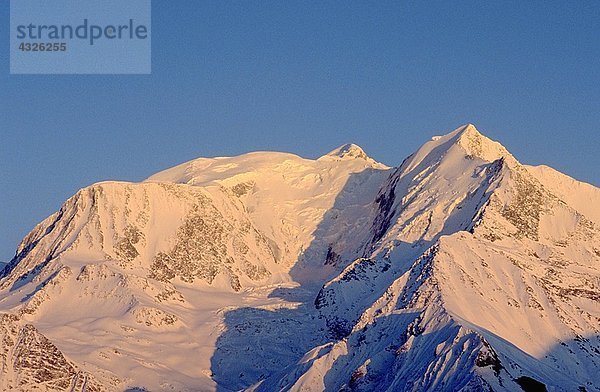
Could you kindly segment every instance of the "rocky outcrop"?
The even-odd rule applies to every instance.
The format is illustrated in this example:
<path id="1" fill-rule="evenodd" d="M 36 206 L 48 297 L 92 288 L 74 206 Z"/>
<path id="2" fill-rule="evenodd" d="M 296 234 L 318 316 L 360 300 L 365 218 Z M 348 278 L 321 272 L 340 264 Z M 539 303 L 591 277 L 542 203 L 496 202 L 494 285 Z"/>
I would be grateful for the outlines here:
<path id="1" fill-rule="evenodd" d="M 15 315 L 4 313 L 0 315 L 0 340 L 2 344 L 0 351 L 0 391 L 60 391 L 95 392 L 108 391 L 95 378 L 68 360 L 58 348 L 32 325 L 24 323 Z"/>

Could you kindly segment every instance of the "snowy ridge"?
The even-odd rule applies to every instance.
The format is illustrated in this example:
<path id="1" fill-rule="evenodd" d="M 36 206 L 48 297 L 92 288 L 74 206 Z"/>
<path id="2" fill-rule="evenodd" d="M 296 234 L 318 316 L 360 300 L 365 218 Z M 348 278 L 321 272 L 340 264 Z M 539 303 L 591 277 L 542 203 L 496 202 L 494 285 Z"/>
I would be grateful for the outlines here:
<path id="1" fill-rule="evenodd" d="M 598 231 L 592 222 L 557 198 L 528 173 L 506 150 L 477 133 L 471 125 L 443 137 L 436 138 L 410 157 L 392 176 L 389 184 L 378 197 L 379 217 L 375 220 L 373 253 L 354 262 L 338 277 L 327 283 L 317 297 L 316 305 L 333 335 L 351 340 L 362 320 L 373 320 L 369 306 L 387 297 L 394 278 L 401 276 L 409 280 L 414 268 L 411 264 L 414 256 L 435 249 L 432 272 L 444 309 L 453 321 L 495 343 L 502 353 L 511 352 L 514 345 L 524 351 L 498 359 L 498 364 L 510 362 L 510 370 L 496 372 L 493 378 L 481 376 L 475 385 L 489 385 L 495 390 L 513 390 L 519 387 L 513 383 L 521 377 L 530 377 L 561 388 L 597 388 L 597 382 L 577 382 L 594 379 L 593 370 L 600 362 L 598 298 Z M 378 356 L 376 349 L 362 358 L 370 364 L 372 376 L 365 390 L 382 389 L 396 390 L 398 386 L 377 376 L 378 372 L 385 372 L 389 365 L 379 368 L 368 355 Z M 446 390 L 448 384 L 433 384 L 427 379 L 415 380 L 404 376 L 405 390 Z M 466 377 L 463 382 L 451 381 L 452 389 L 473 388 L 473 380 Z M 333 384 L 324 385 L 327 389 L 354 388 L 333 377 Z M 528 355 L 543 356 L 538 362 L 539 369 L 532 369 Z M 397 308 L 388 313 L 408 310 L 409 306 L 396 304 Z M 368 366 L 359 372 L 366 378 Z M 515 325 L 513 320 L 529 320 Z M 460 366 L 451 361 L 447 366 Z M 322 385 L 311 388 L 319 391 Z"/>
<path id="2" fill-rule="evenodd" d="M 600 190 L 545 167 L 522 166 L 502 145 L 481 135 L 470 123 L 446 135 L 433 138 L 393 170 L 373 160 L 358 146 L 347 143 L 314 161 L 286 153 L 260 152 L 233 157 L 202 158 L 162 171 L 140 184 L 105 182 L 82 189 L 28 235 L 0 276 L 0 308 L 11 320 L 11 336 L 28 324 L 45 337 L 31 340 L 66 359 L 60 380 L 82 374 L 105 390 L 275 390 L 512 391 L 536 386 L 550 391 L 575 390 L 600 391 L 600 254 L 600 232 L 596 204 Z M 9 380 L 31 377 L 23 369 L 15 369 Z"/>
<path id="3" fill-rule="evenodd" d="M 551 192 L 573 208 L 580 212 L 595 223 L 600 225 L 600 211 L 597 207 L 600 203 L 600 190 L 592 185 L 575 180 L 547 166 L 542 165 L 540 166 L 526 166 L 527 170 L 544 186 Z"/>

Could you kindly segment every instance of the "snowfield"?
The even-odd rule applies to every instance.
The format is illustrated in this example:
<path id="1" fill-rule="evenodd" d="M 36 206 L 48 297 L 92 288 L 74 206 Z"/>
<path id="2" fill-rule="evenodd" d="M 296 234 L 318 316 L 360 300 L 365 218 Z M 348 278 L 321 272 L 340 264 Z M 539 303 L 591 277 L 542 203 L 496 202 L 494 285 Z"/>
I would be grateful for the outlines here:
<path id="1" fill-rule="evenodd" d="M 483 136 L 470 124 L 431 139 L 395 169 L 370 159 L 360 147 L 348 143 L 313 161 L 288 153 L 256 152 L 234 157 L 200 158 L 156 174 L 141 183 L 102 182 L 80 190 L 22 240 L 13 259 L 0 274 L 0 390 L 101 391 L 277 391 L 492 391 L 600 391 L 600 189 L 573 179 L 546 166 L 524 166 L 501 145 Z"/>

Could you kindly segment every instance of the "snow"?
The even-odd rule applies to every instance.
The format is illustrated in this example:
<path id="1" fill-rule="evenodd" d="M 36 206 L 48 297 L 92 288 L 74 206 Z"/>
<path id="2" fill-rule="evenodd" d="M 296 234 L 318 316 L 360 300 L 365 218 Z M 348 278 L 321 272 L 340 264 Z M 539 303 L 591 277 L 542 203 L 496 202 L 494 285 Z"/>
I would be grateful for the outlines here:
<path id="1" fill-rule="evenodd" d="M 64 355 L 76 367 L 62 366 L 64 377 L 72 377 L 77 368 L 108 390 L 143 388 L 150 390 L 431 390 L 519 390 L 516 380 L 524 375 L 543 383 L 551 390 L 600 390 L 596 369 L 600 366 L 600 235 L 598 229 L 600 190 L 545 167 L 522 166 L 502 145 L 481 135 L 471 123 L 445 135 L 432 138 L 395 169 L 374 161 L 360 147 L 348 143 L 313 161 L 289 153 L 257 152 L 234 157 L 200 158 L 155 174 L 142 183 L 102 182 L 81 190 L 25 237 L 0 283 L 0 312 L 13 314 L 0 334 L 10 339 L 29 323 L 55 345 L 54 356 Z M 32 377 L 22 370 L 11 368 L 10 380 Z M 36 351 L 45 338 L 37 337 L 32 342 Z"/>
<path id="2" fill-rule="evenodd" d="M 327 154 L 320 158 L 321 160 L 330 159 L 362 159 L 367 161 L 371 163 L 375 163 L 364 151 L 361 147 L 355 144 L 350 143 L 341 146 L 333 150 Z"/>
<path id="3" fill-rule="evenodd" d="M 352 211 L 351 216 L 336 217 L 336 226 L 346 224 L 353 225 L 372 200 L 372 195 L 387 177 L 389 168 L 367 157 L 359 146 L 345 145 L 316 160 L 303 159 L 292 154 L 266 152 L 250 153 L 237 157 L 194 160 L 150 177 L 147 182 L 165 182 L 194 185 L 212 193 L 221 192 L 224 187 L 231 190 L 244 189 L 244 193 L 239 196 L 254 226 L 281 246 L 282 265 L 289 265 L 295 262 L 303 250 L 310 247 L 312 251 L 326 252 L 325 244 L 318 249 L 312 243 L 319 225 L 324 226 L 325 213 L 334 214 L 334 210 Z M 339 151 L 344 151 L 351 154 L 340 160 Z M 351 155 L 359 150 L 361 154 Z"/>
<path id="4" fill-rule="evenodd" d="M 527 170 L 551 192 L 560 198 L 568 205 L 580 212 L 595 223 L 600 224 L 600 193 L 599 189 L 590 184 L 578 181 L 561 173 L 550 167 L 543 165 L 538 166 L 525 166 Z"/>

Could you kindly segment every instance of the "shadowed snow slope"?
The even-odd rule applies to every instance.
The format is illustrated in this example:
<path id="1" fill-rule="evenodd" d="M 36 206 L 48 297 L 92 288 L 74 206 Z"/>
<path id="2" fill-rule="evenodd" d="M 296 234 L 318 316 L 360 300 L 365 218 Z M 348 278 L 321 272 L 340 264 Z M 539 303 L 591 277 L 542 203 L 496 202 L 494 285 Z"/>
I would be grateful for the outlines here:
<path id="1" fill-rule="evenodd" d="M 82 189 L 27 235 L 0 276 L 0 336 L 11 343 L 2 356 L 1 388 L 28 390 L 37 381 L 50 390 L 263 390 L 511 391 L 536 387 L 553 391 L 573 390 L 600 391 L 600 241 L 599 188 L 576 181 L 550 168 L 522 166 L 502 145 L 483 136 L 470 124 L 428 142 L 395 169 L 376 162 L 355 144 L 346 144 L 313 161 L 287 153 L 257 152 L 234 157 L 200 158 L 153 175 L 142 183 L 104 182 Z"/>

